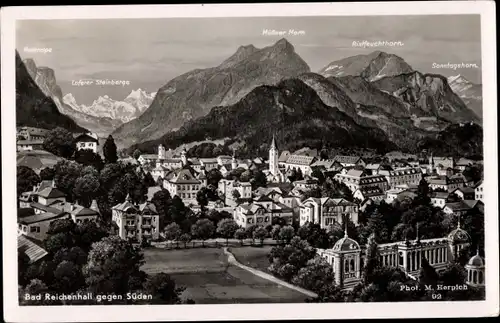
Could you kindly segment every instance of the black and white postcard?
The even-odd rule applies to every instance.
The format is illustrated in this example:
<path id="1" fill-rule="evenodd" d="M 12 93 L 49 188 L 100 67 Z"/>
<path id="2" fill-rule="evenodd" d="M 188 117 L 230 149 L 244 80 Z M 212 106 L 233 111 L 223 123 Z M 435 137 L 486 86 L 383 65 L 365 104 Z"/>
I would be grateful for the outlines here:
<path id="1" fill-rule="evenodd" d="M 11 322 L 316 319 L 321 318 L 468 317 L 495 316 L 499 312 L 497 122 L 495 4 L 491 1 L 365 3 L 26 7 L 2 7 L 2 208 L 5 320 Z"/>

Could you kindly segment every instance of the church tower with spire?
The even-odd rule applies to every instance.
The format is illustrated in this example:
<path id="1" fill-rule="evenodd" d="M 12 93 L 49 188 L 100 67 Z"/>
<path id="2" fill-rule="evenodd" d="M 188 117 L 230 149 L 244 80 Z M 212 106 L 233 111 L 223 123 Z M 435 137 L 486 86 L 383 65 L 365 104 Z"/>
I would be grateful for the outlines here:
<path id="1" fill-rule="evenodd" d="M 274 133 L 273 136 L 271 144 L 269 151 L 269 171 L 273 176 L 277 176 L 278 172 L 278 150 L 276 145 Z"/>

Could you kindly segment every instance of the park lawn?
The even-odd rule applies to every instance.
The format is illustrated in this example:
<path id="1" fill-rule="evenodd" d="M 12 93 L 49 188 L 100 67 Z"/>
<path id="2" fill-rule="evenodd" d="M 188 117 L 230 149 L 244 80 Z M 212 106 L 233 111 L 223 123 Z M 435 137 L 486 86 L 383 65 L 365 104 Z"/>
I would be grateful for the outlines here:
<path id="1" fill-rule="evenodd" d="M 301 293 L 262 278 L 236 266 L 228 265 L 227 257 L 220 248 L 201 248 L 170 250 L 149 248 L 144 250 L 145 264 L 140 268 L 149 274 L 164 272 L 170 274 L 178 286 L 182 286 L 186 288 L 183 294 L 183 298 L 191 298 L 198 304 L 233 304 L 256 303 L 298 303 L 305 302 L 307 296 Z"/>
<path id="2" fill-rule="evenodd" d="M 270 264 L 268 259 L 268 255 L 273 247 L 271 246 L 247 246 L 243 247 L 231 247 L 229 251 L 233 254 L 237 261 L 244 265 L 266 272 Z"/>

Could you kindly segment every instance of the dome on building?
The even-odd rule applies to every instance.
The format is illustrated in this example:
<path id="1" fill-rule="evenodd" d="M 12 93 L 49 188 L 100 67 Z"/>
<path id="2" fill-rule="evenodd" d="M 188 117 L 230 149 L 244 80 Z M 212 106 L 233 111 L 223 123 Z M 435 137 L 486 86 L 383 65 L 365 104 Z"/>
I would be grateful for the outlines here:
<path id="1" fill-rule="evenodd" d="M 358 243 L 354 240 L 348 237 L 347 232 L 346 230 L 344 237 L 338 240 L 335 244 L 332 249 L 334 251 L 343 251 L 341 252 L 360 250 L 360 247 Z"/>
<path id="2" fill-rule="evenodd" d="M 470 258 L 470 259 L 467 264 L 468 266 L 479 267 L 483 267 L 485 266 L 485 262 L 483 258 L 477 253 L 477 254 Z"/>
<path id="3" fill-rule="evenodd" d="M 451 232 L 448 236 L 448 240 L 453 243 L 463 243 L 470 242 L 471 239 L 468 233 L 464 230 L 460 228 L 460 218 L 456 229 Z"/>

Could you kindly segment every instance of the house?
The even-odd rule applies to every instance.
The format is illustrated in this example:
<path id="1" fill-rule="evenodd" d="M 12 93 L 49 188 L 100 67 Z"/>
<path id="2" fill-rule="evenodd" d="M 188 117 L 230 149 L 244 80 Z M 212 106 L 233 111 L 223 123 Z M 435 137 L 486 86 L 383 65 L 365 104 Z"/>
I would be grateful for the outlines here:
<path id="1" fill-rule="evenodd" d="M 217 158 L 199 158 L 199 161 L 201 165 L 207 172 L 213 169 L 218 169 L 220 165 L 219 164 Z"/>
<path id="2" fill-rule="evenodd" d="M 62 202 L 58 201 L 50 205 L 50 207 L 55 208 L 63 212 L 68 213 L 73 221 L 78 224 L 88 222 L 96 222 L 100 214 L 97 206 L 97 202 L 94 200 L 90 208 L 85 207 L 80 205 L 66 202 Z"/>
<path id="3" fill-rule="evenodd" d="M 291 225 L 293 221 L 293 216 L 292 209 L 280 203 L 276 203 L 270 200 L 268 204 L 262 203 L 248 203 L 248 202 L 238 205 L 234 212 L 234 219 L 238 225 L 244 228 L 253 225 L 267 226 L 272 224 L 273 218 L 283 218 L 286 224 Z"/>
<path id="4" fill-rule="evenodd" d="M 326 197 L 322 198 L 315 198 L 311 197 L 302 202 L 300 209 L 299 224 L 302 226 L 309 222 L 313 223 L 320 224 L 321 228 L 330 229 L 332 224 L 337 223 L 343 223 L 343 219 L 346 217 L 350 219 L 353 223 L 357 224 L 359 208 L 357 204 L 346 200 L 342 198 L 330 198 Z"/>
<path id="5" fill-rule="evenodd" d="M 346 170 L 344 169 L 341 173 L 337 173 L 333 178 L 338 182 L 342 182 L 353 192 L 361 188 L 378 187 L 384 192 L 389 188 L 389 186 L 385 176 L 381 175 L 368 175 L 367 172 L 368 171 L 355 169 Z"/>
<path id="6" fill-rule="evenodd" d="M 221 194 L 225 196 L 225 203 L 228 205 L 235 205 L 238 198 L 239 199 L 247 200 L 252 198 L 252 187 L 250 182 L 242 182 L 235 180 L 221 179 L 218 184 L 218 190 Z M 238 192 L 239 197 L 235 198 L 233 195 L 235 191 Z"/>
<path id="7" fill-rule="evenodd" d="M 472 187 L 460 187 L 462 188 L 458 188 L 452 191 L 452 193 L 456 194 L 460 199 L 465 200 L 474 200 L 475 198 L 475 189 Z"/>
<path id="8" fill-rule="evenodd" d="M 435 157 L 431 155 L 429 158 L 429 160 L 428 164 L 430 169 L 430 173 L 433 173 L 438 168 L 444 169 L 445 170 L 449 168 L 454 169 L 455 165 L 453 157 Z"/>
<path id="9" fill-rule="evenodd" d="M 444 208 L 445 204 L 447 203 L 450 192 L 432 192 L 430 196 L 431 202 L 432 205 L 436 207 L 443 208 Z"/>
<path id="10" fill-rule="evenodd" d="M 185 168 L 175 170 L 167 175 L 163 182 L 164 188 L 169 191 L 169 192 L 172 197 L 176 195 L 179 196 L 186 205 L 193 204 L 197 203 L 196 197 L 199 190 L 204 186 L 206 186 L 206 179 L 200 179 L 196 177 L 189 169 Z"/>
<path id="11" fill-rule="evenodd" d="M 404 153 L 400 151 L 393 151 L 386 153 L 384 157 L 386 158 L 391 162 L 394 160 L 407 160 L 411 159 L 412 160 L 416 160 L 418 159 L 416 155 Z"/>
<path id="12" fill-rule="evenodd" d="M 418 185 L 422 178 L 422 173 L 420 168 L 406 167 L 407 168 L 402 168 L 391 170 L 382 169 L 378 171 L 378 175 L 383 175 L 387 180 L 388 184 L 390 188 L 394 188 L 399 185 Z"/>
<path id="13" fill-rule="evenodd" d="M 458 176 L 450 176 L 452 177 L 444 176 L 434 176 L 429 178 L 428 177 L 427 183 L 428 182 L 430 188 L 434 190 L 438 189 L 442 189 L 446 191 L 451 191 L 465 186 L 464 180 L 462 177 Z"/>
<path id="14" fill-rule="evenodd" d="M 51 222 L 61 219 L 70 218 L 70 215 L 57 209 L 53 212 L 44 212 L 29 216 L 18 219 L 18 233 L 30 237 L 39 241 L 43 241 L 47 237 L 47 233 Z"/>
<path id="15" fill-rule="evenodd" d="M 17 129 L 17 133 L 21 140 L 26 140 L 30 141 L 35 140 L 43 141 L 47 136 L 49 132 L 49 130 L 40 128 L 30 127 L 21 127 Z"/>
<path id="16" fill-rule="evenodd" d="M 380 202 L 385 199 L 386 196 L 384 191 L 383 191 L 378 187 L 374 186 L 376 187 L 367 187 L 358 189 L 354 192 L 353 197 L 358 199 L 361 201 L 363 201 L 369 198 L 370 199 L 374 202 L 378 204 Z"/>
<path id="17" fill-rule="evenodd" d="M 474 188 L 475 192 L 475 200 L 483 201 L 483 179 L 476 184 Z"/>
<path id="18" fill-rule="evenodd" d="M 463 201 L 457 201 L 459 202 L 446 203 L 443 209 L 443 213 L 450 215 L 463 215 L 472 208 L 469 204 Z"/>
<path id="19" fill-rule="evenodd" d="M 56 188 L 52 186 L 43 189 L 37 192 L 36 194 L 38 198 L 38 203 L 42 204 L 43 205 L 49 205 L 56 201 L 61 201 L 65 202 L 66 200 L 65 194 Z"/>
<path id="20" fill-rule="evenodd" d="M 42 150 L 43 148 L 43 140 L 19 140 L 16 142 L 17 150 L 18 151 L 23 151 Z"/>
<path id="21" fill-rule="evenodd" d="M 112 221 L 115 222 L 118 227 L 118 235 L 123 239 L 132 239 L 141 242 L 145 239 L 152 240 L 158 239 L 160 230 L 159 225 L 159 216 L 154 204 L 148 201 L 137 206 L 131 202 L 129 195 L 127 196 L 126 201 L 112 207 Z"/>
<path id="22" fill-rule="evenodd" d="M 293 182 L 294 187 L 300 188 L 304 190 L 309 190 L 318 187 L 319 182 L 318 179 L 317 179 L 313 177 L 307 176 L 302 180 L 298 180 Z"/>
<path id="23" fill-rule="evenodd" d="M 35 173 L 40 174 L 41 170 L 47 167 L 52 167 L 56 165 L 62 158 L 55 155 L 49 152 L 42 150 L 33 150 L 31 151 L 18 151 L 16 158 L 16 162 L 17 166 L 25 166 L 31 168 Z"/>
<path id="24" fill-rule="evenodd" d="M 76 136 L 75 139 L 77 150 L 91 150 L 95 153 L 99 152 L 98 151 L 98 147 L 99 143 L 97 134 L 91 133 L 84 133 Z"/>
<path id="25" fill-rule="evenodd" d="M 293 154 L 288 157 L 288 158 L 284 164 L 285 170 L 294 170 L 298 171 L 300 170 L 303 175 L 306 176 L 310 176 L 312 172 L 312 165 L 316 161 L 316 157 L 312 156 Z"/>
<path id="26" fill-rule="evenodd" d="M 344 156 L 338 155 L 334 157 L 334 161 L 339 162 L 343 167 L 360 166 L 365 167 L 366 163 L 361 157 L 357 156 Z"/>
<path id="27" fill-rule="evenodd" d="M 22 234 L 18 234 L 17 239 L 17 248 L 19 252 L 22 252 L 28 256 L 29 260 L 29 264 L 33 264 L 38 262 L 47 256 L 48 252 L 42 247 L 40 242 L 26 235 Z"/>
<path id="28" fill-rule="evenodd" d="M 456 166 L 455 168 L 460 171 L 464 171 L 467 167 L 474 165 L 475 163 L 473 160 L 465 158 L 461 158 L 456 162 Z"/>
<path id="29" fill-rule="evenodd" d="M 138 160 L 141 165 L 144 165 L 150 163 L 156 162 L 158 155 L 156 154 L 143 154 L 139 156 Z"/>

